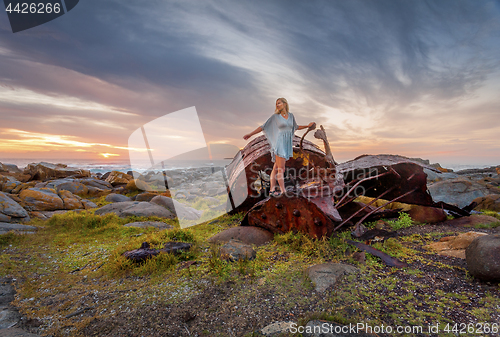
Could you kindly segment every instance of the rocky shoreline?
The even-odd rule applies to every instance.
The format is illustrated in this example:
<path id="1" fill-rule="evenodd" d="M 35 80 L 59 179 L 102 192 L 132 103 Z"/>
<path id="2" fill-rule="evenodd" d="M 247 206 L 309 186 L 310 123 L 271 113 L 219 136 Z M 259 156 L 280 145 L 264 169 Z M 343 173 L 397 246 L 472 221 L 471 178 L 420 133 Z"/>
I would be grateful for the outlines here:
<path id="1" fill-rule="evenodd" d="M 224 203 L 214 197 L 225 195 L 226 189 L 220 167 L 208 167 L 196 169 L 184 169 L 170 170 L 165 176 L 160 172 L 149 172 L 142 175 L 136 172 L 125 173 L 114 171 L 103 174 L 92 174 L 86 170 L 68 167 L 62 164 L 40 163 L 29 164 L 23 171 L 14 165 L 0 163 L 0 223 L 27 223 L 31 218 L 48 219 L 53 215 L 71 211 L 81 211 L 98 208 L 92 200 L 104 197 L 106 202 L 118 204 L 104 209 L 101 214 L 112 212 L 123 215 L 151 216 L 155 215 L 171 219 L 196 220 L 201 217 L 201 212 L 178 201 L 184 199 L 188 201 L 201 197 L 221 211 L 225 211 Z M 0 232 L 10 230 L 8 226 L 0 227 Z M 134 192 L 138 194 L 129 198 L 125 194 Z M 175 201 L 171 197 L 170 192 L 174 193 Z M 164 188 L 167 181 L 169 189 Z"/>
<path id="2" fill-rule="evenodd" d="M 103 174 L 92 174 L 86 170 L 68 167 L 63 164 L 41 163 L 28 164 L 23 170 L 12 164 L 0 164 L 0 223 L 19 223 L 28 222 L 31 218 L 48 219 L 54 214 L 70 211 L 80 211 L 98 208 L 93 200 L 104 197 L 106 202 L 117 203 L 98 212 L 104 214 L 112 212 L 125 216 L 134 214 L 140 216 L 157 215 L 172 219 L 177 218 L 195 221 L 201 217 L 202 212 L 178 201 L 188 202 L 200 197 L 210 204 L 222 214 L 226 211 L 224 196 L 227 194 L 222 167 L 215 167 L 169 170 L 165 176 L 162 172 L 149 172 L 142 174 L 135 172 L 126 173 L 114 171 Z M 427 175 L 428 190 L 435 201 L 442 201 L 463 208 L 476 201 L 475 211 L 483 210 L 500 211 L 500 166 L 483 169 L 471 169 L 454 172 L 440 168 L 440 164 L 430 164 L 439 169 L 440 173 L 424 168 Z M 124 195 L 136 191 L 136 196 L 129 198 Z M 429 165 L 428 161 L 417 159 L 425 165 Z M 3 231 L 8 231 L 8 226 Z"/>

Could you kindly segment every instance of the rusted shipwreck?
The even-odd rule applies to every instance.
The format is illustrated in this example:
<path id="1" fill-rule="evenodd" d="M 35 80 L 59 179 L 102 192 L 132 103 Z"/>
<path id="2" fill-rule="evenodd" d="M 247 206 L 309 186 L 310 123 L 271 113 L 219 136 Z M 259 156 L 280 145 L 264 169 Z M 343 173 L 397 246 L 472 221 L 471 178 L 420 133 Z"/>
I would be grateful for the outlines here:
<path id="1" fill-rule="evenodd" d="M 354 226 L 356 232 L 364 221 L 371 221 L 383 217 L 397 216 L 397 210 L 385 210 L 383 206 L 396 201 L 404 203 L 445 209 L 458 216 L 468 215 L 468 211 L 440 202 L 434 202 L 427 189 L 425 168 L 436 171 L 436 169 L 405 157 L 390 155 L 364 155 L 345 163 L 337 164 L 334 159 L 323 126 L 313 135 L 323 141 L 326 152 L 313 143 L 304 139 L 309 130 L 300 138 L 296 136 L 293 140 L 293 158 L 287 161 L 285 176 L 286 193 L 278 198 L 269 197 L 269 176 L 273 166 L 270 153 L 270 148 L 265 136 L 260 136 L 249 143 L 233 160 L 226 169 L 229 191 L 228 208 L 236 212 L 247 211 L 241 224 L 261 227 L 280 234 L 290 231 L 307 233 L 314 238 L 329 236 L 334 232 L 342 228 Z M 365 204 L 355 200 L 361 195 L 373 198 L 371 202 Z M 377 207 L 371 206 L 379 199 L 388 200 L 385 204 Z"/>

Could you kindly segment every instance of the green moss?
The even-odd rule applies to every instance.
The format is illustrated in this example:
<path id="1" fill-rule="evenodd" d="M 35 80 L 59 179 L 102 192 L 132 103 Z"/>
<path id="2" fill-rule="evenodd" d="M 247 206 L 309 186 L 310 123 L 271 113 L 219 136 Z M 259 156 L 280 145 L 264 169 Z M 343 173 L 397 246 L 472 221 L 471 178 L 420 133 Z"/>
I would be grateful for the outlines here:
<path id="1" fill-rule="evenodd" d="M 490 216 L 495 217 L 498 219 L 500 219 L 500 213 L 495 211 L 485 210 L 481 210 L 481 212 L 482 214 Z"/>
<path id="2" fill-rule="evenodd" d="M 478 224 L 474 226 L 475 228 L 482 229 L 491 229 L 496 228 L 500 226 L 500 221 L 496 221 L 498 222 L 494 222 L 485 224 Z"/>
<path id="3" fill-rule="evenodd" d="M 1 234 L 0 237 L 0 247 L 7 246 L 11 244 L 16 244 L 22 241 L 26 236 L 27 235 L 23 235 L 17 234 L 13 231 L 10 231 L 5 234 Z"/>

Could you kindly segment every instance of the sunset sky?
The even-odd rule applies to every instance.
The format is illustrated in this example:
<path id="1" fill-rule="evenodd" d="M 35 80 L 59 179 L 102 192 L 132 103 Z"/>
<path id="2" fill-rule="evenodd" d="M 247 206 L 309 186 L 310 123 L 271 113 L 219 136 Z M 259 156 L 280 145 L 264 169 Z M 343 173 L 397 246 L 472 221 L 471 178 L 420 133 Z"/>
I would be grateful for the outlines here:
<path id="1" fill-rule="evenodd" d="M 170 1 L 82 0 L 73 10 L 53 21 L 22 32 L 12 33 L 6 13 L 0 13 L 0 162 L 7 158 L 46 159 L 51 158 L 128 159 L 128 138 L 142 126 L 169 113 L 195 106 L 207 142 L 231 144 L 241 148 L 246 144 L 242 137 L 263 123 L 273 113 L 276 97 L 286 97 L 300 126 L 314 121 L 325 126 L 336 161 L 345 161 L 362 154 L 392 154 L 429 159 L 444 166 L 457 164 L 500 165 L 500 1 L 421 0 L 247 1 Z"/>

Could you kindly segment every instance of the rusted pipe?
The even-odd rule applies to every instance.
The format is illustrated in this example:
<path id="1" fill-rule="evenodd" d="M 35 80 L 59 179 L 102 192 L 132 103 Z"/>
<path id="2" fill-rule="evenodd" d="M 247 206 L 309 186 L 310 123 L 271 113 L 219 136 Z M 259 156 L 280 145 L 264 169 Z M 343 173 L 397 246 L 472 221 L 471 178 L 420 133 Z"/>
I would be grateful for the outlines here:
<path id="1" fill-rule="evenodd" d="M 338 230 L 343 225 L 354 217 L 359 213 L 372 204 L 376 201 L 380 199 L 386 194 L 393 190 L 394 188 L 395 187 L 391 187 L 391 188 L 382 193 L 381 195 L 376 198 L 375 198 L 363 207 L 357 211 L 344 221 L 336 227 L 335 226 L 334 231 Z"/>
<path id="2" fill-rule="evenodd" d="M 365 215 L 362 219 L 357 222 L 355 226 L 356 226 L 362 223 L 366 218 L 380 209 L 391 203 L 396 201 L 406 196 L 407 195 L 412 193 L 416 191 L 419 188 L 416 188 L 400 196 L 393 199 L 394 200 L 389 201 L 372 211 Z"/>
<path id="3" fill-rule="evenodd" d="M 382 173 L 377 175 L 366 178 L 363 179 L 359 181 L 350 189 L 349 190 L 337 203 L 337 204 L 341 204 L 344 199 L 349 195 L 351 191 L 361 184 L 363 182 L 373 179 L 381 177 L 388 174 L 393 173 L 389 171 Z"/>

